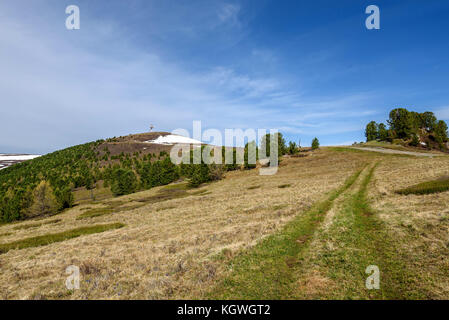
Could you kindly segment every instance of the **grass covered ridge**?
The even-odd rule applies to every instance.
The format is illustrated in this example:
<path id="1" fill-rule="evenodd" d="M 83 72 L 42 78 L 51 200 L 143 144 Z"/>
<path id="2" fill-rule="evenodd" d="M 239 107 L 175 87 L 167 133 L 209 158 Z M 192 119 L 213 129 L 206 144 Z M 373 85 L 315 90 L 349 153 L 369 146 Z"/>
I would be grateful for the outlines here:
<path id="1" fill-rule="evenodd" d="M 26 248 L 43 246 L 48 245 L 52 243 L 59 242 L 70 239 L 85 235 L 97 233 L 120 228 L 124 227 L 125 225 L 121 223 L 114 223 L 110 224 L 103 224 L 86 227 L 83 227 L 65 231 L 63 232 L 27 238 L 9 243 L 0 244 L 0 255 L 14 249 L 22 249 Z"/>

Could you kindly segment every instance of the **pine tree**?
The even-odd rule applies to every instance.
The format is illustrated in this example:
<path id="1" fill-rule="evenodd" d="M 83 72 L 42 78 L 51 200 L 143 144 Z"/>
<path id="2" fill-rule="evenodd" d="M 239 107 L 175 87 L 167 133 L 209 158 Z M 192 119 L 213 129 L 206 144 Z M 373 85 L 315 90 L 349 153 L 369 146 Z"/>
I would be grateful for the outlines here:
<path id="1" fill-rule="evenodd" d="M 444 120 L 440 120 L 435 126 L 435 137 L 440 146 L 440 148 L 444 148 L 444 143 L 448 141 L 448 127 Z"/>
<path id="2" fill-rule="evenodd" d="M 403 108 L 398 108 L 392 110 L 389 115 L 389 119 L 388 122 L 392 131 L 395 133 L 395 137 L 401 139 L 408 139 L 413 131 L 413 121 L 412 117 L 410 113 L 407 109 Z"/>
<path id="3" fill-rule="evenodd" d="M 244 168 L 247 169 L 252 169 L 256 167 L 257 155 L 257 148 L 256 143 L 257 142 L 253 141 L 246 144 L 244 150 Z"/>
<path id="4" fill-rule="evenodd" d="M 27 214 L 30 218 L 32 216 L 47 215 L 56 213 L 58 209 L 58 204 L 52 188 L 50 184 L 46 181 L 41 181 L 38 186 L 34 189 L 33 194 L 33 202 L 31 207 Z"/>
<path id="5" fill-rule="evenodd" d="M 111 190 L 116 196 L 129 194 L 135 192 L 137 188 L 137 180 L 136 176 L 132 170 L 120 168 L 114 171 L 113 178 L 113 182 L 111 188 Z"/>
<path id="6" fill-rule="evenodd" d="M 285 154 L 286 154 L 287 150 L 287 148 L 285 144 L 285 140 L 283 137 L 282 133 L 278 133 L 270 134 L 269 133 L 262 137 L 261 146 L 260 150 L 265 150 L 266 156 L 268 158 L 270 158 L 271 152 L 271 140 L 277 141 L 278 146 L 278 157 L 280 157 Z M 265 156 L 265 154 L 262 154 L 261 157 Z M 274 136 L 274 138 L 271 137 Z"/>
<path id="7" fill-rule="evenodd" d="M 311 148 L 312 146 L 312 150 L 315 150 L 319 148 L 320 144 L 318 138 L 315 137 L 312 141 Z"/>
<path id="8" fill-rule="evenodd" d="M 207 164 L 201 163 L 203 164 L 192 165 L 193 167 L 192 174 L 189 180 L 189 186 L 193 187 L 197 187 L 203 183 L 211 180 L 210 174 L 210 170 Z"/>
<path id="9" fill-rule="evenodd" d="M 378 126 L 378 137 L 380 141 L 387 141 L 388 139 L 388 130 L 386 129 L 386 125 L 384 123 L 380 123 Z"/>
<path id="10" fill-rule="evenodd" d="M 298 148 L 295 142 L 290 141 L 289 143 L 288 150 L 288 154 L 293 155 L 297 153 L 298 152 Z"/>
<path id="11" fill-rule="evenodd" d="M 379 132 L 377 123 L 374 121 L 372 121 L 368 123 L 366 127 L 365 132 L 366 141 L 372 141 L 377 139 L 379 135 Z"/>

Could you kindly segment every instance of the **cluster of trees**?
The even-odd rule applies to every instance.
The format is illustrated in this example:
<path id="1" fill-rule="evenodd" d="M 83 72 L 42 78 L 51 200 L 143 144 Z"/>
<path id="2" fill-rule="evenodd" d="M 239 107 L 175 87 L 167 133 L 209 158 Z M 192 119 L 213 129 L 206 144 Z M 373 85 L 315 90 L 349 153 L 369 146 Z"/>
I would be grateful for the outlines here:
<path id="1" fill-rule="evenodd" d="M 74 202 L 73 190 L 82 187 L 91 190 L 96 187 L 98 181 L 104 181 L 103 187 L 110 187 L 114 195 L 119 196 L 168 184 L 182 178 L 188 179 L 190 186 L 195 187 L 205 182 L 221 179 L 225 171 L 256 168 L 256 164 L 249 160 L 258 159 L 261 154 L 254 141 L 246 144 L 244 151 L 244 165 L 237 163 L 237 149 L 232 147 L 233 163 L 225 164 L 226 147 L 222 149 L 222 164 L 207 164 L 203 161 L 199 164 L 173 164 L 166 152 L 162 152 L 158 155 L 152 154 L 143 155 L 139 152 L 111 156 L 109 151 L 105 147 L 102 153 L 98 152 L 105 140 L 98 141 L 76 146 L 48 154 L 30 161 L 17 164 L 0 171 L 0 222 L 9 222 L 39 215 L 51 215 L 73 206 Z M 278 156 L 297 153 L 299 149 L 295 142 L 290 142 L 287 148 L 283 134 L 279 133 L 273 138 L 278 140 Z M 271 153 L 271 137 L 268 133 L 260 144 L 266 149 L 268 158 Z M 318 148 L 319 144 L 318 139 L 314 138 L 313 148 Z M 256 155 L 251 154 L 252 150 L 256 150 Z M 193 160 L 193 151 L 190 156 Z"/>
<path id="2" fill-rule="evenodd" d="M 389 114 L 389 118 L 387 121 L 388 127 L 383 123 L 376 123 L 374 120 L 368 123 L 365 130 L 365 134 L 367 141 L 377 140 L 382 141 L 387 141 L 391 142 L 395 139 L 401 139 L 413 145 L 418 145 L 421 136 L 427 135 L 433 138 L 440 146 L 442 148 L 444 143 L 448 141 L 448 125 L 442 120 L 438 120 L 433 112 L 427 112 L 421 113 L 410 111 L 404 108 L 398 108 L 393 110 Z"/>
<path id="3" fill-rule="evenodd" d="M 72 206 L 73 202 L 72 188 L 81 186 L 92 187 L 96 181 L 102 179 L 98 163 L 98 153 L 95 148 L 104 141 L 101 140 L 94 142 L 65 149 L 28 161 L 11 166 L 0 171 L 0 222 L 8 222 L 42 214 L 51 214 Z M 41 201 L 43 197 L 49 200 L 45 204 Z"/>
<path id="4" fill-rule="evenodd" d="M 275 133 L 278 137 L 278 153 L 279 157 L 280 157 L 286 154 L 293 155 L 299 153 L 301 146 L 301 141 L 299 141 L 298 145 L 297 143 L 293 141 L 289 141 L 288 146 L 286 145 L 285 140 L 283 137 L 282 133 Z M 270 154 L 270 134 L 267 134 L 261 142 L 261 145 L 262 149 L 265 143 L 267 147 L 267 155 L 269 158 Z M 312 141 L 311 146 L 313 151 L 319 148 L 320 144 L 318 138 L 315 137 Z"/>
<path id="5" fill-rule="evenodd" d="M 159 186 L 168 184 L 182 177 L 187 178 L 192 186 L 197 186 L 205 182 L 220 179 L 224 171 L 239 170 L 241 166 L 236 163 L 220 165 L 190 164 L 176 166 L 171 161 L 167 152 L 162 152 L 158 155 L 152 154 L 142 155 L 138 152 L 131 154 L 122 153 L 111 157 L 109 150 L 104 150 L 103 155 L 97 150 L 105 141 L 98 141 L 65 149 L 25 162 L 0 170 L 0 222 L 9 222 L 39 215 L 50 215 L 73 206 L 74 202 L 73 190 L 82 187 L 89 189 L 95 188 L 98 181 L 103 180 L 105 187 L 110 187 L 114 195 L 122 195 Z M 249 169 L 254 167 L 246 162 L 244 168 Z M 233 154 L 236 160 L 236 151 L 234 147 Z"/>

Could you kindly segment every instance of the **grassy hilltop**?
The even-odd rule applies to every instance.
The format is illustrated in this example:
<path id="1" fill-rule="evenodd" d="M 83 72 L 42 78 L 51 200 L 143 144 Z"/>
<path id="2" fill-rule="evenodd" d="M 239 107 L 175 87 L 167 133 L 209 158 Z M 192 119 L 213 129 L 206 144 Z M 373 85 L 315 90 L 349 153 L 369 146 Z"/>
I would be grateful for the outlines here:
<path id="1" fill-rule="evenodd" d="M 155 144 L 145 142 L 169 134 L 162 132 L 153 133 L 139 134 L 87 143 L 51 153 L 32 160 L 17 164 L 0 171 L 0 222 L 8 222 L 55 214 L 84 201 L 89 201 L 127 194 L 161 185 L 165 185 L 181 178 L 191 179 L 193 184 L 198 184 L 210 180 L 210 168 L 201 165 L 181 166 L 174 166 L 169 159 L 170 145 Z M 230 165 L 224 169 L 231 170 L 237 168 Z"/>

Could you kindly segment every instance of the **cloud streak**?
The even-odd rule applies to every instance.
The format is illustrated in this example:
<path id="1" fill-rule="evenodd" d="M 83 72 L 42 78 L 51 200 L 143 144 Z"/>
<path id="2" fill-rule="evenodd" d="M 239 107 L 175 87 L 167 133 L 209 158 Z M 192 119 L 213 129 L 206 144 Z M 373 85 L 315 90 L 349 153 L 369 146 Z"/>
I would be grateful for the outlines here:
<path id="1" fill-rule="evenodd" d="M 13 10 L 3 3 L 0 8 L 4 13 L 0 20 L 0 38 L 2 45 L 0 52 L 0 98 L 1 110 L 0 153 L 20 149 L 31 152 L 43 153 L 92 140 L 147 130 L 150 123 L 154 123 L 157 130 L 190 129 L 193 120 L 202 120 L 205 128 L 278 128 L 294 140 L 301 135 L 305 141 L 316 135 L 330 143 L 351 138 L 334 136 L 347 133 L 358 139 L 367 120 L 380 115 L 376 105 L 379 95 L 366 91 L 347 89 L 344 93 L 312 92 L 306 84 L 307 73 L 293 76 L 278 65 L 283 62 L 276 52 L 254 44 L 248 45 L 247 50 L 228 50 L 237 56 L 230 62 L 225 59 L 211 62 L 201 46 L 201 59 L 192 54 L 184 55 L 184 51 L 205 42 L 227 50 L 250 33 L 249 26 L 244 21 L 242 6 L 238 3 L 206 2 L 199 13 L 198 4 L 187 7 L 161 4 L 157 2 L 145 2 L 150 8 L 148 31 L 133 27 L 130 21 L 107 20 L 81 7 L 81 31 L 65 31 L 63 21 L 56 23 L 53 19 L 57 14 L 51 6 L 44 7 L 48 16 L 29 21 L 20 17 L 20 5 Z M 135 18 L 138 22 L 146 18 L 138 6 Z M 177 44 L 172 48 L 164 45 L 170 40 Z M 150 40 L 142 41 L 145 36 Z"/>

